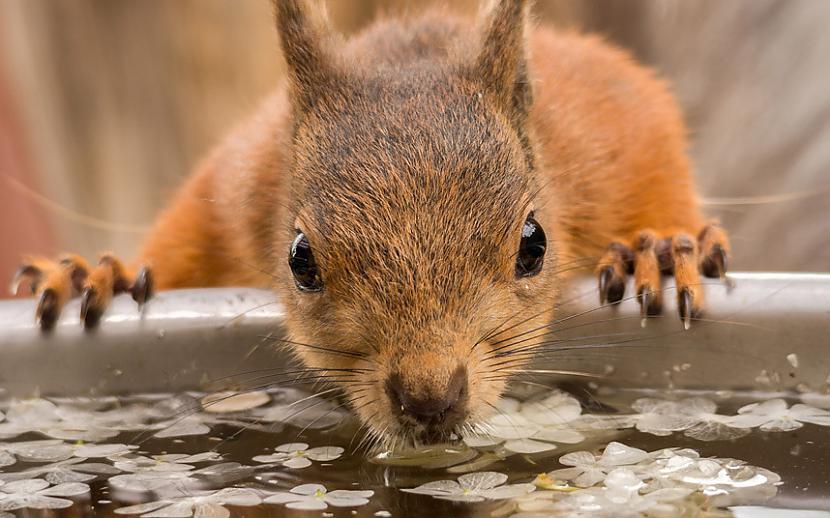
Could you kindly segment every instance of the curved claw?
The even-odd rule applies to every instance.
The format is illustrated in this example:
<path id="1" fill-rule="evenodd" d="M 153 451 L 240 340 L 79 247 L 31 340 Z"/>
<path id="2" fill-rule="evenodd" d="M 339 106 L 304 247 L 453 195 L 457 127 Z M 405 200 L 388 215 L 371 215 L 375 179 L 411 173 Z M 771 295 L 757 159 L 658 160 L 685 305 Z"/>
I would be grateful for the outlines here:
<path id="1" fill-rule="evenodd" d="M 609 284 L 613 277 L 613 268 L 609 266 L 602 269 L 599 275 L 599 285 L 600 303 L 605 305 L 607 298 L 607 288 Z"/>
<path id="2" fill-rule="evenodd" d="M 600 271 L 599 282 L 600 300 L 601 304 L 616 304 L 620 302 L 624 296 L 625 286 L 625 280 L 615 275 L 613 266 L 606 266 Z"/>
<path id="3" fill-rule="evenodd" d="M 58 295 L 54 290 L 47 288 L 42 292 L 37 304 L 36 313 L 36 319 L 42 330 L 47 331 L 53 329 L 56 323 L 60 313 L 60 307 Z"/>
<path id="4" fill-rule="evenodd" d="M 21 284 L 25 278 L 30 277 L 29 284 L 31 295 L 35 294 L 42 277 L 42 273 L 40 269 L 32 265 L 23 265 L 15 273 L 10 284 L 10 291 L 12 295 L 17 295 Z"/>
<path id="5" fill-rule="evenodd" d="M 693 296 L 690 290 L 686 289 L 682 289 L 678 295 L 678 308 L 681 320 L 685 330 L 689 330 L 691 325 Z"/>
<path id="6" fill-rule="evenodd" d="M 714 278 L 723 278 L 727 270 L 727 263 L 728 259 L 727 254 L 723 247 L 719 243 L 712 246 L 709 256 L 705 257 L 702 263 L 701 268 L 703 272 L 707 277 Z"/>
<path id="7" fill-rule="evenodd" d="M 97 293 L 94 289 L 88 287 L 83 292 L 81 298 L 80 316 L 85 328 L 89 329 L 96 326 L 100 320 L 102 313 L 99 304 Z"/>
<path id="8" fill-rule="evenodd" d="M 638 297 L 641 309 L 642 324 L 645 325 L 645 319 L 650 316 L 657 316 L 661 314 L 662 310 L 662 302 L 658 294 L 647 285 L 645 285 L 640 290 Z"/>
<path id="9" fill-rule="evenodd" d="M 154 295 L 154 280 L 151 269 L 143 266 L 137 275 L 134 283 L 130 290 L 133 298 L 140 308 Z"/>

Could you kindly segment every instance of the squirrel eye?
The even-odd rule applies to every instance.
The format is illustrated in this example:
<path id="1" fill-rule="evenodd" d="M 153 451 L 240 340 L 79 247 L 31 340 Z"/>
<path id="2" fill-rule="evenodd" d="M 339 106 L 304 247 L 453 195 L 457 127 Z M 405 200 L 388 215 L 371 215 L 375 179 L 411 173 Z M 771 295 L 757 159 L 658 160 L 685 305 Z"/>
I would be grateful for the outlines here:
<path id="1" fill-rule="evenodd" d="M 304 233 L 299 231 L 291 245 L 289 256 L 289 265 L 295 280 L 296 285 L 301 291 L 314 292 L 322 290 L 323 284 L 309 243 Z"/>
<path id="2" fill-rule="evenodd" d="M 543 265 L 546 248 L 546 237 L 544 231 L 537 221 L 533 217 L 532 211 L 527 217 L 523 226 L 520 244 L 516 264 L 516 274 L 517 278 L 528 277 L 538 274 Z"/>

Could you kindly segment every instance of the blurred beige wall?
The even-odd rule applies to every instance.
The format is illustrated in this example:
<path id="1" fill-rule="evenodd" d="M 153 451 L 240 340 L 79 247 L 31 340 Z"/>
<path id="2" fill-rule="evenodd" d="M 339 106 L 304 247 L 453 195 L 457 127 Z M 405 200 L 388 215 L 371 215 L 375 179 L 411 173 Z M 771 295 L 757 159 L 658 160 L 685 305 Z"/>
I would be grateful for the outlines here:
<path id="1" fill-rule="evenodd" d="M 55 240 L 23 243 L 0 234 L 0 257 L 32 251 L 50 253 L 68 249 L 90 255 L 109 249 L 129 257 L 141 240 L 140 230 L 148 225 L 178 183 L 226 129 L 255 108 L 259 99 L 278 83 L 282 68 L 268 0 L 0 0 L 0 81 L 14 110 L 21 143 L 16 149 L 30 166 L 23 172 L 0 160 L 0 176 L 12 175 L 59 206 L 50 210 L 0 177 L 0 189 L 29 202 L 29 209 L 55 229 Z M 673 82 L 691 127 L 694 157 L 704 197 L 723 198 L 800 193 L 798 201 L 711 206 L 734 234 L 738 269 L 830 270 L 830 137 L 830 30 L 830 2 L 805 0 L 537 0 L 538 21 L 600 32 L 628 48 Z M 345 32 L 356 31 L 379 12 L 418 11 L 424 0 L 329 0 L 336 26 Z M 474 8 L 476 0 L 454 1 L 462 11 Z"/>

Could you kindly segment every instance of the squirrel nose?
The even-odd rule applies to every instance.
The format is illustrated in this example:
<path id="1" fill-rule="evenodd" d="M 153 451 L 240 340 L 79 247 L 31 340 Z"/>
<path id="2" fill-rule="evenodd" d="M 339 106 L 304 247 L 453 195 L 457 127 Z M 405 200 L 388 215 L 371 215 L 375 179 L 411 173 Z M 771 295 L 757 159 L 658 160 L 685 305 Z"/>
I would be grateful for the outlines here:
<path id="1" fill-rule="evenodd" d="M 423 425 L 432 430 L 443 430 L 448 431 L 464 420 L 467 395 L 467 372 L 463 367 L 458 367 L 451 375 L 445 389 L 437 387 L 428 391 L 429 396 L 417 395 L 409 388 L 400 374 L 396 373 L 390 376 L 387 382 L 387 390 L 392 403 L 403 416 Z"/>

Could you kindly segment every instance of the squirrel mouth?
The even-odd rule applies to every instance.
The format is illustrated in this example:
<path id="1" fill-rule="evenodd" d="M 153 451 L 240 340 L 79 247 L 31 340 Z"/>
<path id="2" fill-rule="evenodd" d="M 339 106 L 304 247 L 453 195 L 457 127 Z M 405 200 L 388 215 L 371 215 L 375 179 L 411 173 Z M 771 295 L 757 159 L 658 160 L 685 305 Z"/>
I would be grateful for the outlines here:
<path id="1" fill-rule="evenodd" d="M 400 435 L 411 440 L 413 444 L 428 445 L 443 443 L 451 443 L 459 440 L 458 426 L 466 420 L 466 413 L 451 409 L 436 415 L 430 419 L 414 418 L 401 410 L 400 406 L 396 406 L 394 412 L 401 426 Z"/>
<path id="2" fill-rule="evenodd" d="M 387 380 L 384 388 L 393 414 L 400 425 L 402 434 L 426 444 L 434 444 L 451 440 L 457 428 L 463 424 L 468 417 L 469 395 L 466 367 L 460 366 L 449 376 L 448 384 L 441 390 L 417 391 L 412 389 L 398 373 L 394 374 Z"/>
<path id="3" fill-rule="evenodd" d="M 449 429 L 438 427 L 433 427 L 418 425 L 406 424 L 402 424 L 399 434 L 404 440 L 405 443 L 409 443 L 412 447 L 425 446 L 430 446 L 438 444 L 448 444 L 460 441 L 460 436 L 455 429 Z"/>

